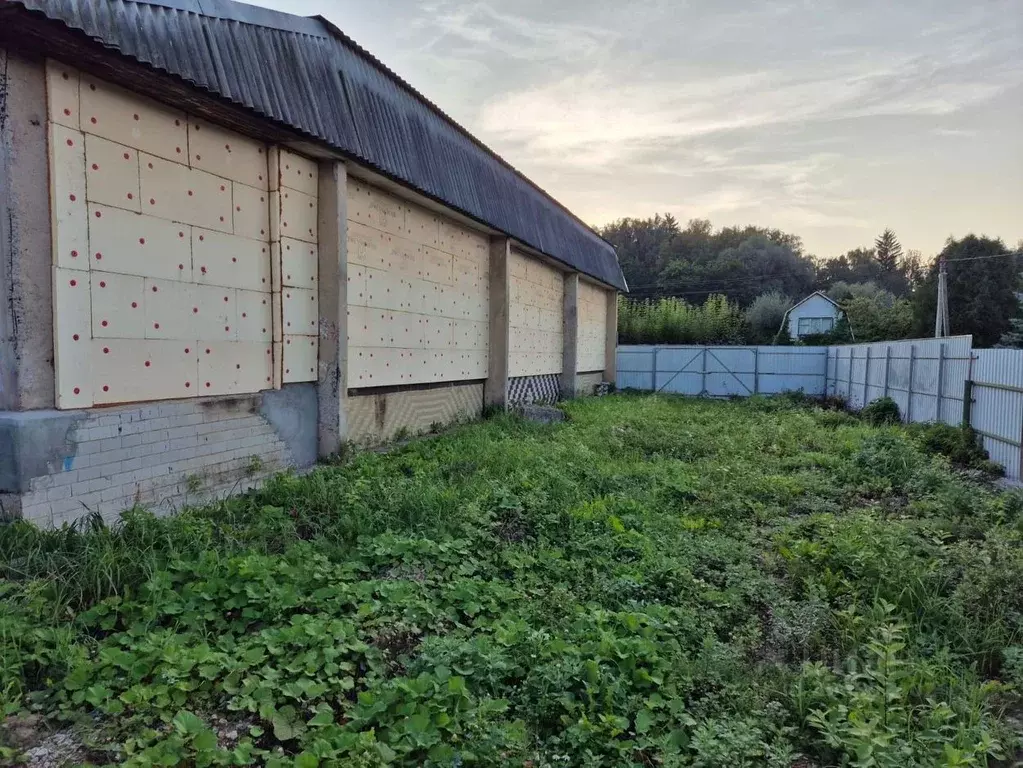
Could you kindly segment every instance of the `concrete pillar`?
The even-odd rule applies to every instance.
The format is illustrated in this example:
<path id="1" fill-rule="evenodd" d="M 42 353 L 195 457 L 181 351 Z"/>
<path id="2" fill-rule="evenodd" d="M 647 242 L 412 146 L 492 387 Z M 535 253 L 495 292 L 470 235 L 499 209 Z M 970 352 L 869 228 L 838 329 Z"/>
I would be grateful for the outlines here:
<path id="1" fill-rule="evenodd" d="M 605 357 L 604 380 L 612 383 L 616 382 L 616 368 L 618 337 L 618 295 L 616 291 L 610 289 L 607 293 Z"/>
<path id="2" fill-rule="evenodd" d="M 509 266 L 511 246 L 510 238 L 503 237 L 492 237 L 490 243 L 489 312 L 489 332 L 488 375 L 484 389 L 484 403 L 485 407 L 506 408 L 508 400 L 508 384 L 510 341 L 510 307 L 511 303 Z"/>
<path id="3" fill-rule="evenodd" d="M 0 48 L 0 410 L 21 410 L 53 408 L 55 404 L 55 386 L 53 360 L 52 257 L 51 249 L 45 69 L 41 60 L 29 60 Z"/>
<path id="4" fill-rule="evenodd" d="M 319 166 L 318 211 L 319 350 L 317 387 L 318 395 L 318 451 L 320 458 L 336 454 L 347 435 L 346 402 L 347 390 L 348 325 L 347 294 L 347 177 L 345 164 L 335 161 L 321 161 Z"/>
<path id="5" fill-rule="evenodd" d="M 578 363 L 578 336 L 579 326 L 578 317 L 579 273 L 572 273 L 564 277 L 563 308 L 563 360 L 560 384 L 561 396 L 564 400 L 576 397 L 576 386 Z"/>

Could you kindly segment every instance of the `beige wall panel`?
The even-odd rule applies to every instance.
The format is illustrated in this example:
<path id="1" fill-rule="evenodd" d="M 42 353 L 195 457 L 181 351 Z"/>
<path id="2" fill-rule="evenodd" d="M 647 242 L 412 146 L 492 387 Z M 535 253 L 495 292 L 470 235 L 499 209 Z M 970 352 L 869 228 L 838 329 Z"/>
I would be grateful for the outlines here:
<path id="1" fill-rule="evenodd" d="M 286 287 L 282 289 L 282 306 L 283 330 L 285 335 L 294 334 L 304 334 L 315 335 L 317 331 L 318 311 L 317 292 L 312 290 Z"/>
<path id="2" fill-rule="evenodd" d="M 425 247 L 422 262 L 422 278 L 428 281 L 448 286 L 453 285 L 453 256 L 433 248 Z"/>
<path id="3" fill-rule="evenodd" d="M 48 105 L 48 113 L 50 121 L 74 129 L 80 129 L 79 114 L 79 72 L 73 68 L 53 60 L 46 60 L 46 85 Z"/>
<path id="4" fill-rule="evenodd" d="M 269 237 L 272 242 L 278 242 L 281 237 L 281 192 L 276 190 L 269 193 Z"/>
<path id="5" fill-rule="evenodd" d="M 272 294 L 271 301 L 273 324 L 272 330 L 274 342 L 283 342 L 283 309 L 282 311 L 283 296 L 281 292 L 277 291 Z M 280 356 L 275 355 L 275 360 L 281 360 Z"/>
<path id="6" fill-rule="evenodd" d="M 190 165 L 216 175 L 265 191 L 269 189 L 266 149 L 265 145 L 236 133 L 191 117 L 188 126 L 188 141 Z"/>
<path id="7" fill-rule="evenodd" d="M 269 343 L 273 340 L 272 323 L 272 308 L 271 295 L 267 293 L 244 290 L 236 290 L 237 337 L 239 341 Z"/>
<path id="8" fill-rule="evenodd" d="M 283 375 L 284 383 L 315 381 L 318 355 L 316 337 L 295 335 L 291 336 L 286 334 L 284 338 L 283 357 L 284 370 Z"/>
<path id="9" fill-rule="evenodd" d="M 92 338 L 124 338 L 145 339 L 146 329 L 144 302 L 144 278 L 140 277 L 92 270 L 91 274 Z"/>
<path id="10" fill-rule="evenodd" d="M 563 276 L 559 271 L 539 261 L 512 251 L 508 269 L 512 273 L 510 285 L 511 306 L 509 310 L 510 325 L 509 354 L 509 376 L 522 376 L 560 373 L 563 365 Z"/>
<path id="11" fill-rule="evenodd" d="M 264 241 L 269 237 L 269 211 L 268 192 L 259 189 L 235 182 L 233 186 L 234 222 L 234 233 L 240 236 L 257 240 Z"/>
<path id="12" fill-rule="evenodd" d="M 202 340 L 219 341 L 233 341 L 238 339 L 237 290 L 219 286 L 194 285 L 192 293 L 195 303 L 192 309 L 192 337 Z"/>
<path id="13" fill-rule="evenodd" d="M 350 221 L 371 227 L 393 235 L 402 236 L 408 234 L 405 226 L 406 206 L 393 196 L 357 181 L 349 180 L 348 191 L 348 216 Z"/>
<path id="14" fill-rule="evenodd" d="M 93 270 L 172 280 L 190 281 L 192 277 L 192 257 L 190 245 L 190 226 L 97 204 L 89 204 L 90 263 Z"/>
<path id="15" fill-rule="evenodd" d="M 107 84 L 83 74 L 81 78 L 80 94 L 81 122 L 83 130 L 121 144 L 132 146 L 151 154 L 181 163 L 187 162 L 187 128 L 184 114 L 170 109 L 142 97 Z"/>
<path id="16" fill-rule="evenodd" d="M 438 216 L 429 211 L 413 205 L 409 205 L 406 211 L 405 227 L 408 238 L 418 244 L 435 248 L 440 247 L 440 220 Z"/>
<path id="17" fill-rule="evenodd" d="M 281 241 L 281 278 L 283 286 L 305 288 L 313 290 L 317 288 L 318 254 L 316 245 L 286 238 Z"/>
<path id="18" fill-rule="evenodd" d="M 131 147 L 114 143 L 92 135 L 86 135 L 86 172 L 87 196 L 89 201 L 137 212 L 141 210 L 140 204 L 139 159 L 138 153 Z"/>
<path id="19" fill-rule="evenodd" d="M 489 261 L 489 240 L 435 213 L 358 182 L 349 181 L 349 303 L 350 331 L 349 379 L 352 387 L 375 387 L 462 380 L 487 376 Z"/>
<path id="20" fill-rule="evenodd" d="M 122 339 L 92 340 L 93 358 L 92 375 L 95 404 L 104 404 L 155 399 L 184 398 L 201 394 L 197 385 L 197 358 L 195 342 Z"/>
<path id="21" fill-rule="evenodd" d="M 149 155 L 141 154 L 139 158 L 141 178 L 141 191 L 144 213 L 173 221 L 185 223 L 225 232 L 232 232 L 232 194 L 230 182 L 202 171 L 196 170 Z"/>
<path id="22" fill-rule="evenodd" d="M 84 135 L 69 128 L 51 123 L 49 133 L 50 162 L 49 171 L 51 198 L 51 242 L 53 253 L 53 264 L 63 268 L 87 269 L 88 265 L 88 226 L 86 196 L 85 151 Z"/>
<path id="23" fill-rule="evenodd" d="M 607 291 L 582 281 L 579 286 L 578 319 L 578 352 L 577 371 L 603 371 L 605 367 L 605 354 L 607 307 Z"/>
<path id="24" fill-rule="evenodd" d="M 280 181 L 281 185 L 314 197 L 318 196 L 318 167 L 316 162 L 281 147 L 280 154 Z"/>
<path id="25" fill-rule="evenodd" d="M 257 391 L 269 388 L 272 382 L 272 357 L 270 343 L 245 342 L 206 342 L 198 355 L 198 367 L 197 380 L 202 395 L 238 394 Z"/>
<path id="26" fill-rule="evenodd" d="M 284 187 L 280 193 L 280 231 L 281 237 L 289 237 L 308 242 L 317 243 L 317 210 L 315 197 Z"/>
<path id="27" fill-rule="evenodd" d="M 53 268 L 54 345 L 56 384 L 56 406 L 63 409 L 89 406 L 93 405 L 91 369 L 93 353 L 90 339 L 91 320 L 90 275 L 88 271 Z"/>
<path id="28" fill-rule="evenodd" d="M 236 288 L 255 291 L 270 292 L 271 266 L 269 255 L 270 247 L 267 243 L 194 227 L 192 231 L 192 256 L 196 283 Z"/>
<path id="29" fill-rule="evenodd" d="M 450 350 L 454 349 L 453 321 L 443 317 L 425 317 L 424 322 L 424 345 L 427 349 Z"/>
<path id="30" fill-rule="evenodd" d="M 146 339 L 162 339 L 224 341 L 237 340 L 236 298 L 234 289 L 175 282 L 154 280 L 146 278 L 144 291 L 145 299 Z"/>

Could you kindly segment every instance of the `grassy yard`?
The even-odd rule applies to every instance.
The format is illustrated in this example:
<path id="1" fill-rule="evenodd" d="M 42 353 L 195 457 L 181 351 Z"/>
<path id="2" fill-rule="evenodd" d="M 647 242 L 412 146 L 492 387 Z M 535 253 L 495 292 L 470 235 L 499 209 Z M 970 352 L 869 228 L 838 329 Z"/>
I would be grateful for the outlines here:
<path id="1" fill-rule="evenodd" d="M 654 397 L 617 396 L 569 404 L 569 423 L 546 428 L 503 416 L 381 455 L 366 453 L 303 477 L 282 476 L 260 493 L 165 520 L 128 512 L 122 527 L 42 532 L 22 523 L 0 527 L 0 731 L 7 760 L 36 743 L 95 764 L 167 765 L 520 766 L 1010 766 L 1016 756 L 1023 663 L 1023 495 L 997 492 L 983 478 L 954 471 L 929 436 L 866 425 L 845 414 L 782 400 L 716 402 Z"/>

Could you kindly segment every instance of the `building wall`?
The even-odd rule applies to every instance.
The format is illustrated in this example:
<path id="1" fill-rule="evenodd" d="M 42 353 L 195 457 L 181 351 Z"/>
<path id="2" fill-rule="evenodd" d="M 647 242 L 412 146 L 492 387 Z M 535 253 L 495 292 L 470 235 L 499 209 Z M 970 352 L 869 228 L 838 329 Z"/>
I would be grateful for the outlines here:
<path id="1" fill-rule="evenodd" d="M 351 388 L 430 384 L 442 382 L 483 380 L 487 375 L 489 335 L 489 238 L 429 210 L 403 200 L 357 179 L 348 179 L 348 381 Z"/>
<path id="2" fill-rule="evenodd" d="M 509 378 L 532 376 L 560 375 L 563 361 L 563 318 L 564 280 L 560 271 L 516 250 L 512 250 L 509 262 L 510 290 L 510 308 Z"/>
<path id="3" fill-rule="evenodd" d="M 800 318 L 833 318 L 836 323 L 841 315 L 840 310 L 831 302 L 822 296 L 814 295 L 801 304 L 795 307 L 789 312 L 788 321 L 789 335 L 793 338 L 798 338 L 798 327 Z"/>
<path id="4" fill-rule="evenodd" d="M 316 378 L 317 340 L 316 230 L 317 218 L 317 165 L 293 153 L 273 148 L 137 96 L 55 62 L 46 63 L 49 127 L 56 406 L 62 408 L 252 392 Z"/>
<path id="5" fill-rule="evenodd" d="M 602 374 L 606 367 L 605 357 L 607 325 L 607 305 L 608 291 L 585 281 L 581 280 L 579 285 L 578 306 L 578 347 L 577 372 L 598 372 Z"/>

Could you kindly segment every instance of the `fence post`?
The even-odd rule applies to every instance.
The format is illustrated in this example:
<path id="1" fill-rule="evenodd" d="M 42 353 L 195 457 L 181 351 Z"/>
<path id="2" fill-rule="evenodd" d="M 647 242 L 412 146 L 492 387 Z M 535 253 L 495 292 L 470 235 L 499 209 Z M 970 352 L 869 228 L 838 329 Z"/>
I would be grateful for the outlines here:
<path id="1" fill-rule="evenodd" d="M 945 359 L 945 343 L 939 344 L 938 359 L 937 385 L 936 408 L 936 422 L 944 422 L 942 411 L 943 392 Z"/>
<path id="2" fill-rule="evenodd" d="M 706 382 L 707 368 L 707 348 L 705 345 L 702 350 L 701 377 L 701 397 L 707 394 Z"/>
<path id="3" fill-rule="evenodd" d="M 911 344 L 910 350 L 909 365 L 907 408 L 906 419 L 907 423 L 912 423 L 913 400 L 914 390 L 914 375 L 916 355 L 916 348 L 915 344 Z"/>
<path id="4" fill-rule="evenodd" d="M 865 407 L 868 403 L 869 391 L 869 380 L 871 356 L 871 347 L 867 346 L 866 351 L 863 396 L 863 404 Z"/>
<path id="5" fill-rule="evenodd" d="M 759 394 L 759 347 L 753 347 L 754 355 L 754 394 Z"/>
<path id="6" fill-rule="evenodd" d="M 658 348 L 655 344 L 653 347 L 652 361 L 651 376 L 652 377 L 651 384 L 651 392 L 658 392 L 656 377 L 657 375 L 657 364 Z"/>
<path id="7" fill-rule="evenodd" d="M 883 392 L 886 399 L 889 395 L 889 381 L 890 373 L 891 351 L 890 345 L 886 345 L 884 384 L 884 388 Z"/>
<path id="8" fill-rule="evenodd" d="M 854 349 L 850 346 L 849 350 L 848 361 L 847 384 L 847 388 L 845 394 L 846 397 L 850 402 L 852 398 L 852 390 L 851 388 L 853 376 Z M 849 405 L 851 405 L 851 401 Z"/>
<path id="9" fill-rule="evenodd" d="M 962 427 L 968 427 L 972 426 L 973 383 L 969 378 L 964 381 L 963 408 L 963 412 Z"/>

